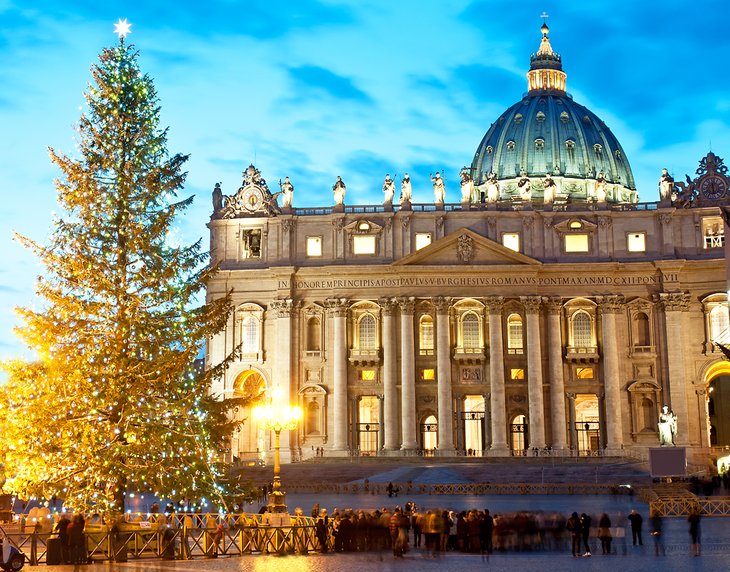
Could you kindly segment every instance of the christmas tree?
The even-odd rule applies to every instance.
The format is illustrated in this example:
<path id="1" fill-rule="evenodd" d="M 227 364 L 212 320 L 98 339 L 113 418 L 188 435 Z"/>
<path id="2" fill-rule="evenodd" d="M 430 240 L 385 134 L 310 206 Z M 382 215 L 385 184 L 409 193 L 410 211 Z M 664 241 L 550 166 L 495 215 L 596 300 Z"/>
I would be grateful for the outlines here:
<path id="1" fill-rule="evenodd" d="M 62 214 L 54 219 L 48 246 L 18 235 L 18 239 L 36 253 L 46 270 L 36 283 L 40 309 L 19 309 L 23 324 L 17 332 L 39 356 L 35 362 L 16 361 L 4 364 L 9 378 L 0 395 L 0 428 L 8 489 L 23 496 L 59 497 L 73 508 L 122 509 L 125 491 L 151 492 L 161 497 L 220 500 L 223 495 L 224 468 L 217 463 L 221 446 L 234 428 L 227 411 L 238 403 L 209 396 L 210 385 L 234 357 L 207 371 L 195 364 L 203 343 L 223 328 L 231 312 L 229 296 L 202 305 L 196 299 L 216 269 L 210 266 L 199 241 L 190 246 L 176 246 L 170 239 L 175 219 L 192 201 L 176 199 L 187 175 L 181 170 L 188 156 L 167 154 L 167 130 L 159 127 L 160 106 L 152 80 L 138 69 L 138 54 L 120 33 L 120 44 L 104 50 L 92 69 L 93 81 L 85 94 L 87 106 L 78 126 L 79 160 L 49 150 L 52 160 L 63 174 L 56 184 Z"/>

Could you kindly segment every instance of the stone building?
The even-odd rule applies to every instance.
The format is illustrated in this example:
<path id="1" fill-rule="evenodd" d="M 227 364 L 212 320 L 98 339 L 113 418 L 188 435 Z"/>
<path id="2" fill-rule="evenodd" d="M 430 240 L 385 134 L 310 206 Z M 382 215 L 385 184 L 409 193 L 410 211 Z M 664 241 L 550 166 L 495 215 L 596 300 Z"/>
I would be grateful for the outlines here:
<path id="1" fill-rule="evenodd" d="M 333 206 L 298 208 L 288 178 L 274 194 L 253 164 L 245 171 L 241 188 L 227 197 L 217 185 L 210 228 L 211 253 L 222 269 L 207 293 L 213 299 L 232 289 L 236 309 L 227 328 L 209 342 L 206 360 L 214 364 L 240 345 L 242 354 L 213 391 L 221 396 L 266 393 L 277 387 L 305 412 L 300 428 L 283 437 L 283 458 L 309 457 L 322 447 L 327 455 L 457 455 L 521 455 L 547 451 L 581 455 L 632 455 L 658 445 L 657 416 L 666 403 L 677 417 L 676 444 L 688 447 L 696 461 L 706 460 L 718 433 L 708 406 L 712 384 L 729 384 L 730 367 L 715 339 L 729 328 L 722 205 L 728 203 L 728 170 L 712 152 L 702 159 L 695 177 L 678 184 L 664 171 L 656 191 L 659 201 L 639 202 L 628 158 L 606 124 L 566 93 L 566 76 L 543 25 L 540 49 L 529 58 L 528 93 L 491 124 L 469 167 L 462 168 L 460 189 L 448 188 L 436 173 L 433 204 L 412 204 L 410 178 L 383 180 L 383 205 L 348 205 L 345 182 L 339 176 L 333 188 Z M 231 457 L 244 461 L 261 455 L 270 448 L 270 436 L 258 428 L 249 411 L 237 411 L 244 423 L 231 442 Z"/>

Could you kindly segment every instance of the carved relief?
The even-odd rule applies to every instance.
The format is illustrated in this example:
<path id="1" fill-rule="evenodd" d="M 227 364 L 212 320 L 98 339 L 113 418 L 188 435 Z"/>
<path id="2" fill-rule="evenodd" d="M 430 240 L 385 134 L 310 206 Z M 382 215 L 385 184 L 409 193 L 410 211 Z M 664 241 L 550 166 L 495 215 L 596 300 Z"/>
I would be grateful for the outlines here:
<path id="1" fill-rule="evenodd" d="M 474 240 L 469 236 L 465 234 L 458 237 L 456 248 L 456 253 L 457 257 L 461 262 L 468 263 L 472 261 L 474 256 Z"/>
<path id="2" fill-rule="evenodd" d="M 325 299 L 325 307 L 330 315 L 330 316 L 335 317 L 346 317 L 348 308 L 348 303 L 347 299 L 343 298 Z"/>
<path id="3" fill-rule="evenodd" d="M 413 314 L 415 309 L 415 298 L 413 297 L 405 298 L 407 297 L 397 298 L 397 302 L 400 308 L 402 314 Z"/>
<path id="4" fill-rule="evenodd" d="M 503 296 L 489 296 L 484 299 L 484 303 L 487 308 L 490 314 L 501 314 L 505 302 Z"/>
<path id="5" fill-rule="evenodd" d="M 438 313 L 447 313 L 450 307 L 451 303 L 451 299 L 439 296 L 433 298 L 432 302 Z"/>
<path id="6" fill-rule="evenodd" d="M 544 299 L 544 304 L 548 314 L 553 315 L 560 315 L 562 311 L 563 307 L 562 298 L 558 297 L 550 297 Z"/>
<path id="7" fill-rule="evenodd" d="M 601 312 L 605 314 L 617 314 L 623 311 L 625 302 L 623 295 L 614 295 L 610 296 L 606 296 L 598 298 L 598 302 Z"/>
<path id="8" fill-rule="evenodd" d="M 289 299 L 285 299 L 283 300 L 276 300 L 272 301 L 270 305 L 270 309 L 274 310 L 279 318 L 291 317 L 296 306 L 293 300 Z"/>
<path id="9" fill-rule="evenodd" d="M 674 311 L 689 311 L 690 297 L 689 293 L 681 292 L 677 293 L 660 293 L 654 297 L 655 300 L 665 312 Z"/>
<path id="10" fill-rule="evenodd" d="M 542 302 L 542 297 L 538 296 L 523 296 L 519 298 L 524 305 L 526 314 L 538 314 L 540 310 Z"/>

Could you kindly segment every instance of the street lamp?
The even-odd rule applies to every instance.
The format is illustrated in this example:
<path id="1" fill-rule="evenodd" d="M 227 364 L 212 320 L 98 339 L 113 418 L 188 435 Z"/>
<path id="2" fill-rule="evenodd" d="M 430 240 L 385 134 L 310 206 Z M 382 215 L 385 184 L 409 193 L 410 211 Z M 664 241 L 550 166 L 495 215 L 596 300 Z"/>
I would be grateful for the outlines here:
<path id="1" fill-rule="evenodd" d="M 294 430 L 302 416 L 301 408 L 282 402 L 280 392 L 275 390 L 269 403 L 255 407 L 253 412 L 253 416 L 260 426 L 275 433 L 275 452 L 273 489 L 269 497 L 268 511 L 275 517 L 283 521 L 288 515 L 285 500 L 285 492 L 281 489 L 280 466 L 280 434 L 282 430 Z"/>

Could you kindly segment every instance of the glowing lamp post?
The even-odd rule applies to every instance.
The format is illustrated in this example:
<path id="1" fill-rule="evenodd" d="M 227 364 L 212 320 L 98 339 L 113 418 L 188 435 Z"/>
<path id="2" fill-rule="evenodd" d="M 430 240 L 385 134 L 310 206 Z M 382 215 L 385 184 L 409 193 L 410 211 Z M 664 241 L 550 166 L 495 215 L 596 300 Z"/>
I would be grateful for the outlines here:
<path id="1" fill-rule="evenodd" d="M 279 401 L 275 392 L 273 400 L 268 404 L 255 407 L 253 413 L 254 418 L 262 427 L 275 433 L 275 452 L 273 490 L 269 497 L 268 512 L 281 516 L 288 515 L 285 500 L 285 492 L 281 489 L 280 466 L 280 434 L 282 430 L 294 430 L 302 417 L 301 408 Z"/>

